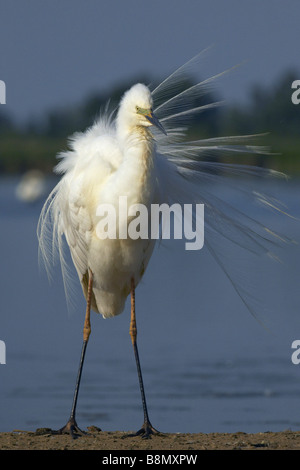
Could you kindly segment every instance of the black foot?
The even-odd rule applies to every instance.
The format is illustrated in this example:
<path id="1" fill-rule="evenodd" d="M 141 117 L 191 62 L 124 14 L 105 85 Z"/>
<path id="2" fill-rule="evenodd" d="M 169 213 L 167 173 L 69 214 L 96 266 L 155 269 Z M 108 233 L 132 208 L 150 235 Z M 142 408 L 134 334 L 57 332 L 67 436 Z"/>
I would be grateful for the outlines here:
<path id="1" fill-rule="evenodd" d="M 52 431 L 52 434 L 70 434 L 70 436 L 74 439 L 80 436 L 86 435 L 87 434 L 86 432 L 81 430 L 78 426 L 75 419 L 74 418 L 70 418 L 66 425 L 56 431 Z"/>
<path id="2" fill-rule="evenodd" d="M 161 435 L 162 433 L 157 430 L 152 426 L 150 422 L 144 422 L 142 428 L 135 433 L 129 434 L 128 437 L 131 437 L 140 436 L 144 439 L 148 439 L 151 438 L 151 435 Z"/>

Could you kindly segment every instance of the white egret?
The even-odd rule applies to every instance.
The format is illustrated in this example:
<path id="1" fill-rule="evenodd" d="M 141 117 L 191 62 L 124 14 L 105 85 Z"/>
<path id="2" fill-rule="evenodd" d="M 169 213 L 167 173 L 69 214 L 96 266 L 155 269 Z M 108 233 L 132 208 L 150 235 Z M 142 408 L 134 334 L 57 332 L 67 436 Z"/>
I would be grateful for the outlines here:
<path id="1" fill-rule="evenodd" d="M 16 196 L 20 201 L 27 203 L 33 203 L 40 200 L 45 197 L 46 193 L 46 182 L 44 173 L 37 169 L 33 169 L 26 172 L 22 177 L 15 190 Z"/>
<path id="2" fill-rule="evenodd" d="M 216 77 L 191 85 L 185 79 L 190 66 L 198 60 L 197 56 L 173 73 L 151 92 L 145 84 L 137 84 L 125 93 L 120 103 L 116 117 L 107 113 L 99 118 L 86 132 L 75 134 L 70 141 L 70 150 L 60 154 L 61 161 L 56 168 L 56 172 L 63 175 L 60 181 L 49 196 L 41 213 L 38 229 L 40 251 L 47 265 L 51 264 L 54 251 L 58 250 L 65 280 L 67 268 L 63 250 L 64 238 L 68 245 L 87 303 L 84 326 L 82 352 L 70 419 L 60 432 L 81 433 L 75 418 L 78 393 L 85 352 L 91 330 L 90 321 L 90 310 L 101 313 L 104 318 L 116 316 L 123 311 L 126 298 L 131 294 L 131 310 L 130 333 L 136 360 L 144 414 L 144 426 L 136 433 L 146 437 L 157 432 L 149 420 L 136 340 L 135 301 L 135 290 L 146 268 L 154 247 L 155 240 L 138 238 L 100 238 L 97 233 L 98 216 L 96 211 L 99 204 L 112 204 L 120 218 L 124 215 L 119 213 L 119 196 L 127 196 L 129 205 L 142 204 L 148 208 L 153 204 L 198 202 L 205 204 L 205 245 L 228 276 L 233 286 L 251 312 L 255 313 L 245 289 L 245 280 L 234 276 L 231 265 L 226 265 L 222 251 L 223 244 L 228 240 L 237 246 L 262 256 L 270 253 L 269 245 L 280 238 L 273 231 L 213 193 L 217 183 L 224 182 L 238 192 L 238 181 L 230 176 L 282 176 L 270 170 L 248 166 L 228 164 L 210 159 L 211 155 L 221 155 L 236 152 L 249 154 L 261 152 L 261 148 L 251 144 L 255 136 L 240 136 L 188 141 L 186 135 L 190 121 L 198 113 L 218 106 L 215 102 L 199 105 L 197 98 L 203 94 Z M 282 212 L 272 201 L 262 194 L 253 194 L 250 190 L 249 195 L 260 200 L 265 206 Z M 130 220 L 125 214 L 126 230 Z M 246 187 L 242 184 L 241 193 L 246 192 Z M 282 242 L 286 237 L 280 236 Z"/>

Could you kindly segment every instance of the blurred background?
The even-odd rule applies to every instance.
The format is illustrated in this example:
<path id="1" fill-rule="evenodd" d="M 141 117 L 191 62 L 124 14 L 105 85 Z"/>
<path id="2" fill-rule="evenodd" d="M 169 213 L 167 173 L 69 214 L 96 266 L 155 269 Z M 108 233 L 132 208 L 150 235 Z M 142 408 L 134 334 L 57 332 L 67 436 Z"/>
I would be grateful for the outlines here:
<path id="1" fill-rule="evenodd" d="M 126 89 L 136 82 L 156 84 L 200 51 L 212 45 L 196 75 L 189 78 L 191 82 L 237 67 L 217 80 L 216 89 L 209 91 L 215 100 L 226 100 L 226 106 L 200 115 L 192 130 L 193 138 L 240 134 L 267 133 L 263 143 L 271 147 L 273 154 L 263 158 L 251 159 L 251 163 L 267 166 L 289 174 L 289 184 L 275 183 L 272 188 L 295 217 L 300 217 L 299 190 L 300 105 L 292 104 L 292 82 L 300 79 L 300 67 L 298 55 L 300 5 L 298 0 L 233 0 L 189 1 L 155 0 L 151 2 L 130 0 L 125 2 L 86 0 L 0 0 L 0 79 L 6 83 L 6 104 L 0 104 L 0 215 L 1 257 L 0 280 L 0 339 L 6 343 L 6 365 L 0 365 L 0 431 L 46 427 L 58 428 L 65 424 L 70 410 L 81 346 L 85 306 L 79 282 L 75 280 L 71 306 L 66 304 L 59 265 L 50 284 L 44 271 L 39 269 L 36 227 L 43 201 L 56 182 L 52 172 L 57 153 L 67 148 L 69 136 L 90 126 L 108 100 L 114 105 Z M 291 341 L 300 339 L 299 298 L 299 249 L 296 244 L 284 252 L 280 270 L 268 265 L 261 286 L 262 310 L 268 306 L 267 331 L 249 313 L 224 274 L 204 250 L 198 253 L 186 252 L 183 243 L 173 241 L 164 244 L 155 251 L 144 279 L 137 292 L 138 340 L 151 422 L 164 432 L 253 432 L 300 428 L 300 367 L 291 362 Z M 78 423 L 82 428 L 94 424 L 106 430 L 133 430 L 141 427 L 142 413 L 134 360 L 129 334 L 129 305 L 124 313 L 111 321 L 94 315 L 78 406 Z M 299 227 L 294 219 L 288 217 L 282 225 L 271 212 L 269 221 L 299 242 Z"/>

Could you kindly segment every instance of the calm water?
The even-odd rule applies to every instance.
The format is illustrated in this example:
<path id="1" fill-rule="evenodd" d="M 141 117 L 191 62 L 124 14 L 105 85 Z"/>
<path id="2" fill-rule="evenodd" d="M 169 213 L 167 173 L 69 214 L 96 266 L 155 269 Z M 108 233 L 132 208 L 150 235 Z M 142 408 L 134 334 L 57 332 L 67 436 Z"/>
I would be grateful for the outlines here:
<path id="1" fill-rule="evenodd" d="M 300 252 L 298 246 L 286 253 L 282 270 L 270 268 L 260 285 L 263 298 L 271 305 L 271 314 L 267 318 L 270 332 L 263 328 L 247 311 L 225 276 L 205 250 L 196 253 L 185 251 L 182 242 L 165 242 L 154 254 L 143 282 L 136 291 L 138 342 L 150 417 L 154 426 L 164 432 L 252 432 L 300 428 L 300 367 L 291 363 L 291 342 L 300 338 L 299 291 L 299 272 Z M 1 261 L 0 279 L 1 299 L 0 339 L 6 342 L 7 364 L 0 366 L 0 432 L 18 429 L 33 430 L 38 427 L 62 427 L 69 415 L 81 346 L 85 306 L 79 283 L 75 284 L 72 307 L 67 309 L 59 267 L 55 272 L 50 285 L 44 271 L 38 268 L 36 226 L 42 203 L 26 205 L 15 198 L 16 179 L 1 179 L 0 186 Z M 82 428 L 94 424 L 105 430 L 137 430 L 142 424 L 142 412 L 134 359 L 129 333 L 129 303 L 123 314 L 113 319 L 104 320 L 97 314 L 92 315 L 92 333 L 88 347 L 78 404 L 77 421 Z M 292 182 L 288 187 L 278 186 L 279 195 L 292 209 L 294 215 L 300 216 L 300 195 L 299 182 Z M 284 230 L 300 240 L 299 227 L 289 218 L 285 223 Z"/>

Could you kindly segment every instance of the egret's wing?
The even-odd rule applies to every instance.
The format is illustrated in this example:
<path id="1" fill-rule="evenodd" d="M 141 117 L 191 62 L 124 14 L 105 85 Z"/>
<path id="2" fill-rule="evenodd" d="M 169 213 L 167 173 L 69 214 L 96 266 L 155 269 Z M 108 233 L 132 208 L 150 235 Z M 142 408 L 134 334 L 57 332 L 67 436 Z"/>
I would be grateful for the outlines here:
<path id="1" fill-rule="evenodd" d="M 273 210 L 280 216 L 288 216 L 286 209 L 274 198 L 260 191 L 256 191 L 253 186 L 253 178 L 263 181 L 267 188 L 268 180 L 276 178 L 282 179 L 286 176 L 275 171 L 250 165 L 242 165 L 242 155 L 264 155 L 267 150 L 257 145 L 257 136 L 233 136 L 189 141 L 185 134 L 197 113 L 214 108 L 218 103 L 207 103 L 202 106 L 197 105 L 199 96 L 203 96 L 216 77 L 194 84 L 188 84 L 182 89 L 182 78 L 186 72 L 185 67 L 181 67 L 153 91 L 154 104 L 158 101 L 158 106 L 153 110 L 167 131 L 166 136 L 154 130 L 158 153 L 158 165 L 160 176 L 161 202 L 186 204 L 195 203 L 204 204 L 204 245 L 229 278 L 234 288 L 252 314 L 257 315 L 254 283 L 257 270 L 250 268 L 251 260 L 255 259 L 256 269 L 259 269 L 259 264 L 264 259 L 277 259 L 277 246 L 292 242 L 285 234 L 278 233 L 265 223 L 265 211 Z M 223 161 L 227 155 L 238 157 L 238 163 L 230 164 Z M 181 85 L 176 86 L 177 79 Z"/>
<path id="2" fill-rule="evenodd" d="M 88 252 L 91 235 L 95 225 L 96 209 L 99 202 L 97 198 L 102 186 L 109 176 L 117 170 L 121 160 L 121 154 L 115 140 L 114 128 L 111 123 L 102 118 L 83 134 L 75 134 L 71 139 L 71 150 L 58 155 L 61 160 L 55 169 L 57 173 L 64 173 L 63 177 L 50 194 L 41 212 L 38 227 L 38 234 L 40 253 L 49 274 L 51 274 L 51 267 L 55 262 L 58 255 L 61 264 L 66 293 L 70 290 L 70 273 L 66 259 L 65 242 L 67 242 L 78 276 L 81 282 L 88 268 Z"/>
<path id="3" fill-rule="evenodd" d="M 226 168 L 227 173 L 210 173 L 211 167 L 197 166 L 192 161 L 192 166 L 181 165 L 173 160 L 169 161 L 165 156 L 158 155 L 159 178 L 163 182 L 160 186 L 161 192 L 161 201 L 171 205 L 175 203 L 184 204 L 204 204 L 204 249 L 207 249 L 225 273 L 236 291 L 250 312 L 257 318 L 259 302 L 258 293 L 256 282 L 260 282 L 258 274 L 264 267 L 264 263 L 279 261 L 281 248 L 287 244 L 292 244 L 293 240 L 266 223 L 266 213 L 273 209 L 280 217 L 288 217 L 285 207 L 278 201 L 261 193 L 252 190 L 253 180 L 246 180 L 247 168 L 236 166 Z M 255 174 L 263 179 L 266 186 L 270 175 L 268 170 L 257 168 Z M 254 175 L 254 168 L 249 168 L 249 174 Z M 193 215 L 194 228 L 196 224 L 194 211 Z M 233 179 L 232 174 L 240 176 Z"/>
<path id="4" fill-rule="evenodd" d="M 42 210 L 39 221 L 38 227 L 39 253 L 45 264 L 48 274 L 51 275 L 51 269 L 56 262 L 58 256 L 61 265 L 64 285 L 67 299 L 70 299 L 70 292 L 72 276 L 67 257 L 66 242 L 69 248 L 80 281 L 87 270 L 87 257 L 88 243 L 92 227 L 91 223 L 91 219 L 83 201 L 82 202 L 80 188 L 81 184 L 80 180 L 72 179 L 66 175 L 56 186 L 49 196 Z"/>

